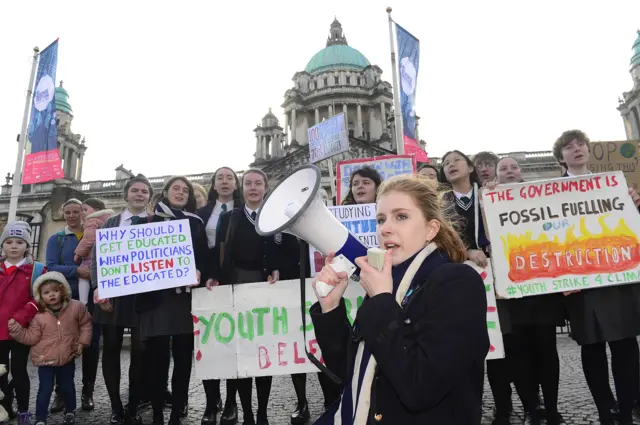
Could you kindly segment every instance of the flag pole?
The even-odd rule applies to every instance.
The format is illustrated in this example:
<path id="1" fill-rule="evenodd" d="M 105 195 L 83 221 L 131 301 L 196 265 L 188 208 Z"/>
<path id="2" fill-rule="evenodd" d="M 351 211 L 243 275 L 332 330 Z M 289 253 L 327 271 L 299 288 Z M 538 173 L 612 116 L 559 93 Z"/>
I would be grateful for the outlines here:
<path id="1" fill-rule="evenodd" d="M 39 54 L 39 48 L 34 46 L 34 51 L 32 67 L 26 97 L 21 132 L 19 137 L 18 152 L 15 169 L 12 182 L 8 221 L 12 221 L 16 220 L 18 202 L 22 186 L 22 172 L 26 142 L 29 113 L 32 98 L 34 81 L 36 72 Z"/>
<path id="2" fill-rule="evenodd" d="M 395 46 L 393 34 L 393 21 L 391 16 L 392 8 L 388 7 L 386 10 L 388 14 L 390 45 L 393 83 L 394 113 L 395 134 L 396 142 L 397 154 L 404 154 L 403 124 L 399 93 L 399 81 L 398 76 Z"/>

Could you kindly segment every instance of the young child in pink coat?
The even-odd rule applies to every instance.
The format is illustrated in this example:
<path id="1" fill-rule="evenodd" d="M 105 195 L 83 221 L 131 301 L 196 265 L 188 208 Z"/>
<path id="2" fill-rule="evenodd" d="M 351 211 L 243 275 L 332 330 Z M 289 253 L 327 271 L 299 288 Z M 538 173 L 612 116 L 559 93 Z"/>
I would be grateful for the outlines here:
<path id="1" fill-rule="evenodd" d="M 114 214 L 114 211 L 106 208 L 105 204 L 100 200 L 96 198 L 89 198 L 82 203 L 83 217 L 83 235 L 75 251 L 74 262 L 89 267 L 91 266 L 92 250 L 95 243 L 97 230 L 103 226 L 106 220 Z M 87 306 L 90 289 L 90 281 L 85 279 L 79 279 L 79 300 Z"/>

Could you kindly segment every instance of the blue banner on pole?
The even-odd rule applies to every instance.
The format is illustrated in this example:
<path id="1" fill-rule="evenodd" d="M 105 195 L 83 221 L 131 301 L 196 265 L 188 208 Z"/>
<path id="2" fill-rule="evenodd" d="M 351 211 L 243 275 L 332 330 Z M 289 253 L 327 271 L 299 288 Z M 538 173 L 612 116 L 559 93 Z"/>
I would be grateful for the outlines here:
<path id="1" fill-rule="evenodd" d="M 55 105 L 55 84 L 58 53 L 58 39 L 42 51 L 39 57 L 39 63 L 32 103 L 28 135 L 31 147 L 30 152 L 26 157 L 22 184 L 40 183 L 63 177 L 60 158 L 57 143 L 58 133 L 57 129 Z"/>
<path id="2" fill-rule="evenodd" d="M 396 29 L 398 49 L 398 59 L 401 110 L 403 118 L 403 130 L 404 136 L 416 141 L 416 125 L 415 102 L 416 91 L 419 66 L 419 40 L 401 27 L 400 25 L 396 24 Z"/>

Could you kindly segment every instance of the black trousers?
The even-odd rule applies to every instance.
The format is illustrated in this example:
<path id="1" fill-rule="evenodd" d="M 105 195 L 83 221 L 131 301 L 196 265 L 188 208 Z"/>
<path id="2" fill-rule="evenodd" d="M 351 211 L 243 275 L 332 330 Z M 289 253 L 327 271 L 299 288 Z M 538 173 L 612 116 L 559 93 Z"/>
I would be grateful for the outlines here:
<path id="1" fill-rule="evenodd" d="M 123 407 L 120 395 L 121 369 L 121 353 L 125 328 L 124 327 L 109 325 L 102 325 L 103 339 L 103 355 L 102 370 L 106 388 L 110 398 L 112 410 L 118 412 L 123 412 Z M 129 369 L 128 373 L 129 377 L 129 396 L 128 400 L 130 413 L 134 414 L 141 399 L 141 380 L 143 364 L 143 345 L 140 338 L 139 328 L 131 328 L 131 348 L 130 352 L 131 356 Z"/>
<path id="2" fill-rule="evenodd" d="M 247 424 L 254 424 L 254 418 L 252 408 L 252 378 L 245 378 L 241 379 L 227 379 L 227 403 L 231 403 L 235 404 L 235 397 L 236 391 L 239 395 L 243 413 L 243 422 Z M 272 382 L 272 377 L 268 376 L 266 377 L 255 377 L 256 388 L 257 392 L 258 406 L 257 415 L 263 417 L 267 418 L 267 410 Z"/>
<path id="3" fill-rule="evenodd" d="M 205 392 L 206 398 L 206 409 L 213 413 L 217 413 L 217 404 L 221 398 L 221 394 L 220 387 L 221 381 L 217 379 L 212 379 L 208 380 L 203 380 L 203 384 Z M 235 399 L 235 393 L 234 396 Z"/>
<path id="4" fill-rule="evenodd" d="M 537 403 L 538 385 L 542 387 L 546 412 L 551 415 L 557 413 L 558 394 L 560 370 L 556 341 L 556 327 L 552 325 L 528 325 L 514 327 L 513 333 L 509 335 L 509 340 L 508 362 L 512 370 L 515 386 L 523 405 L 525 412 L 535 411 Z"/>
<path id="5" fill-rule="evenodd" d="M 12 384 L 15 391 L 19 412 L 25 412 L 29 410 L 30 386 L 30 381 L 27 370 L 27 365 L 30 347 L 19 343 L 13 340 L 4 340 L 0 342 L 0 364 L 7 365 L 12 377 Z M 12 400 L 8 382 L 8 374 L 0 377 L 0 389 L 5 395 L 4 401 L 2 399 L 2 404 L 8 411 L 14 407 L 11 406 Z"/>
<path id="6" fill-rule="evenodd" d="M 145 356 L 151 367 L 150 373 L 151 383 L 151 404 L 155 415 L 161 415 L 163 410 L 164 402 L 165 385 L 167 381 L 170 361 L 169 352 L 173 355 L 174 366 L 171 380 L 172 390 L 172 405 L 171 418 L 178 419 L 181 411 L 188 401 L 188 394 L 192 365 L 194 341 L 191 333 L 182 335 L 149 337 L 146 341 L 146 347 Z"/>
<path id="7" fill-rule="evenodd" d="M 341 387 L 332 381 L 323 373 L 319 372 L 318 375 L 318 379 L 324 398 L 324 404 L 325 408 L 329 406 L 340 399 L 341 395 Z M 291 376 L 295 392 L 297 397 L 297 401 L 299 406 L 303 405 L 307 401 L 306 396 L 306 388 L 307 374 L 293 374 Z"/>
<path id="8" fill-rule="evenodd" d="M 637 387 L 640 380 L 639 349 L 636 337 L 608 342 L 611 353 L 611 366 L 618 399 L 618 405 L 623 421 L 631 422 L 633 405 L 636 397 Z M 599 413 L 601 421 L 611 421 L 612 419 L 609 411 L 613 397 L 609 383 L 609 371 L 606 353 L 606 343 L 587 344 L 581 347 L 582 361 L 584 375 Z"/>

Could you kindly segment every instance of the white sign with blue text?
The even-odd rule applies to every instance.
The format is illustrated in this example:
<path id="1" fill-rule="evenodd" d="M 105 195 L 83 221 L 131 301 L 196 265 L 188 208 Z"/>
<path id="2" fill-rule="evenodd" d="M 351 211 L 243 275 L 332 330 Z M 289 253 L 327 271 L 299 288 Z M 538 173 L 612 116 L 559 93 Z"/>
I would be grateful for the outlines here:
<path id="1" fill-rule="evenodd" d="M 310 162 L 315 163 L 341 153 L 348 151 L 349 147 L 349 142 L 345 122 L 344 112 L 326 120 L 308 129 L 308 136 L 310 155 Z"/>

